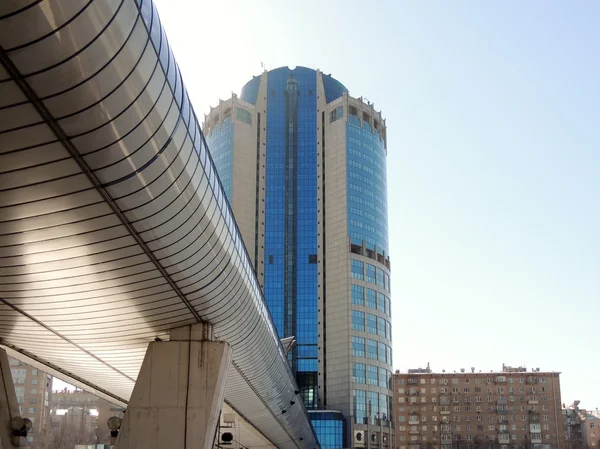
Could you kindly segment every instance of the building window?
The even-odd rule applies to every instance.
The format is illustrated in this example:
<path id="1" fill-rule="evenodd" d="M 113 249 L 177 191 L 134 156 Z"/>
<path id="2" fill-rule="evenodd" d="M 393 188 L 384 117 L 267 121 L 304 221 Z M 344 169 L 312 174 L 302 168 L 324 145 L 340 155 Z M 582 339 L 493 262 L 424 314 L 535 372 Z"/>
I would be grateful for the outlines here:
<path id="1" fill-rule="evenodd" d="M 367 272 L 367 280 L 369 283 L 376 284 L 376 268 L 372 265 L 368 263 L 366 264 Z"/>
<path id="2" fill-rule="evenodd" d="M 372 309 L 377 309 L 377 305 L 376 292 L 375 290 L 368 288 L 367 289 L 367 306 Z"/>
<path id="3" fill-rule="evenodd" d="M 34 413 L 36 412 L 36 408 L 32 407 L 31 406 L 28 410 L 28 413 Z"/>
<path id="4" fill-rule="evenodd" d="M 387 311 L 385 297 L 382 293 L 378 293 L 378 296 L 377 307 L 379 311 L 385 314 L 387 314 Z"/>
<path id="5" fill-rule="evenodd" d="M 352 284 L 352 303 L 358 305 L 363 306 L 365 305 L 364 296 L 364 288 L 361 286 Z"/>
<path id="6" fill-rule="evenodd" d="M 238 107 L 236 109 L 236 116 L 237 120 L 251 125 L 252 123 L 252 116 L 250 112 L 245 109 Z"/>
<path id="7" fill-rule="evenodd" d="M 34 376 L 38 375 L 38 370 L 36 369 L 32 369 L 31 374 Z"/>
<path id="8" fill-rule="evenodd" d="M 369 333 L 377 335 L 377 318 L 375 315 L 371 314 L 367 314 L 367 329 Z"/>
<path id="9" fill-rule="evenodd" d="M 367 384 L 377 386 L 378 384 L 378 368 L 375 366 L 368 365 L 367 368 Z"/>
<path id="10" fill-rule="evenodd" d="M 367 350 L 367 357 L 371 359 L 376 360 L 378 359 L 378 342 L 374 340 L 369 339 L 368 341 Z"/>
<path id="11" fill-rule="evenodd" d="M 353 330 L 361 331 L 365 332 L 365 313 L 360 311 L 354 310 L 352 310 L 352 326 Z"/>
<path id="12" fill-rule="evenodd" d="M 388 388 L 387 379 L 388 377 L 387 372 L 388 371 L 383 368 L 379 368 L 379 386 L 384 388 Z"/>
<path id="13" fill-rule="evenodd" d="M 386 322 L 384 318 L 379 317 L 377 318 L 378 326 L 378 335 L 383 337 L 387 337 L 386 330 Z"/>
<path id="14" fill-rule="evenodd" d="M 30 398 L 30 404 L 36 404 L 37 402 L 37 398 Z"/>
<path id="15" fill-rule="evenodd" d="M 390 298 L 389 298 L 386 296 L 384 297 L 385 301 L 385 312 L 388 317 L 391 317 L 391 303 Z"/>
<path id="16" fill-rule="evenodd" d="M 354 409 L 355 423 L 366 424 L 367 408 L 366 395 L 366 391 L 362 390 L 354 390 Z"/>
<path id="17" fill-rule="evenodd" d="M 343 106 L 338 106 L 330 112 L 330 123 L 342 118 L 343 118 Z"/>
<path id="18" fill-rule="evenodd" d="M 354 258 L 351 262 L 352 278 L 360 280 L 364 280 L 364 265 L 362 261 L 354 260 Z"/>
<path id="19" fill-rule="evenodd" d="M 356 357 L 365 357 L 365 338 L 356 336 L 352 336 L 352 341 L 353 355 Z"/>
<path id="20" fill-rule="evenodd" d="M 366 382 L 366 365 L 361 363 L 354 363 L 353 366 L 353 381 L 356 383 L 361 384 L 365 384 Z"/>

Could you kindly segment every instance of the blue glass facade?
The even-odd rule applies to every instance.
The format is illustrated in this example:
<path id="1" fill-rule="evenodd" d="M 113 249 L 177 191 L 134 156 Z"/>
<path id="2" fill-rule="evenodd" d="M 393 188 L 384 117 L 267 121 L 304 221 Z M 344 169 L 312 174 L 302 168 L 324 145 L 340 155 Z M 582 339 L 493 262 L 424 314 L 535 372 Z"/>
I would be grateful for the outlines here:
<path id="1" fill-rule="evenodd" d="M 233 137 L 234 127 L 231 118 L 225 118 L 220 126 L 210 130 L 210 134 L 205 137 L 207 144 L 210 149 L 211 154 L 225 193 L 231 203 L 232 180 Z"/>
<path id="2" fill-rule="evenodd" d="M 327 104 L 342 96 L 346 90 L 345 86 L 330 75 L 323 74 L 322 78 L 326 97 Z"/>
<path id="3" fill-rule="evenodd" d="M 347 163 L 348 185 L 348 230 L 352 243 L 361 246 L 364 240 L 368 249 L 374 250 L 376 246 L 380 254 L 383 250 L 389 255 L 388 240 L 387 184 L 386 177 L 386 152 L 383 139 L 378 130 L 373 130 L 368 122 L 363 122 L 362 128 L 360 119 L 355 115 L 349 115 L 347 123 Z"/>
<path id="4" fill-rule="evenodd" d="M 317 412 L 309 412 L 310 419 L 317 436 L 321 449 L 340 449 L 346 447 L 344 439 L 346 433 L 345 430 L 346 423 L 344 417 L 340 412 L 330 411 L 321 411 Z"/>
<path id="5" fill-rule="evenodd" d="M 251 104 L 255 105 L 260 85 L 261 77 L 256 75 L 253 79 L 244 85 L 241 92 L 240 99 Z"/>
<path id="6" fill-rule="evenodd" d="M 264 285 L 265 297 L 280 337 L 295 336 L 297 344 L 289 358 L 306 406 L 310 409 L 317 408 L 318 337 L 317 297 L 318 293 L 317 248 L 317 133 L 316 71 L 300 67 L 293 70 L 281 68 L 269 72 L 267 84 L 267 129 L 265 227 L 265 258 Z M 244 92 L 251 92 L 254 80 L 244 88 Z"/>
<path id="7" fill-rule="evenodd" d="M 362 389 L 353 390 L 353 410 L 355 421 L 356 423 L 367 424 L 367 423 L 374 424 L 380 419 L 388 420 L 392 418 L 393 397 L 383 393 L 379 393 L 376 391 L 366 391 Z"/>

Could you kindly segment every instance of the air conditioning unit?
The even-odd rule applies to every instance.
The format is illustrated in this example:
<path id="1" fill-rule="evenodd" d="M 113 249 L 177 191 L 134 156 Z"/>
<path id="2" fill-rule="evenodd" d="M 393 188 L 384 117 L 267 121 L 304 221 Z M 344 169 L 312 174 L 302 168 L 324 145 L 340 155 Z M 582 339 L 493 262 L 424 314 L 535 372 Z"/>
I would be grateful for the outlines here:
<path id="1" fill-rule="evenodd" d="M 220 444 L 223 445 L 231 445 L 233 441 L 233 433 L 229 431 L 225 431 L 220 433 Z"/>
<path id="2" fill-rule="evenodd" d="M 373 444 L 378 445 L 379 443 L 379 438 L 377 433 L 373 432 L 370 435 L 370 444 L 373 445 Z"/>
<path id="3" fill-rule="evenodd" d="M 390 438 L 388 434 L 384 433 L 381 438 L 382 438 L 382 442 L 383 446 L 387 447 L 389 444 Z"/>
<path id="4" fill-rule="evenodd" d="M 361 430 L 355 430 L 354 433 L 354 447 L 365 447 L 365 432 Z"/>

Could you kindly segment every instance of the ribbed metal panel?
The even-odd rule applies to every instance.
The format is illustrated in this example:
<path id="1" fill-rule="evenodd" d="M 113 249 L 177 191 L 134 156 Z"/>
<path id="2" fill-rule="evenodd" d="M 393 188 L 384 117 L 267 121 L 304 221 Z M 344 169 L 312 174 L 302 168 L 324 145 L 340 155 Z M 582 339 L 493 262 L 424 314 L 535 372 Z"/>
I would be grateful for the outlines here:
<path id="1" fill-rule="evenodd" d="M 296 386 L 202 136 L 179 72 L 153 4 L 145 0 L 70 0 L 66 2 L 4 0 L 0 5 L 0 296 L 0 343 L 119 401 L 128 400 L 148 343 L 157 337 L 166 338 L 169 329 L 203 320 L 213 323 L 217 337 L 232 344 L 235 356 L 225 400 L 280 448 L 317 448 L 316 438 L 300 399 L 290 408 Z"/>

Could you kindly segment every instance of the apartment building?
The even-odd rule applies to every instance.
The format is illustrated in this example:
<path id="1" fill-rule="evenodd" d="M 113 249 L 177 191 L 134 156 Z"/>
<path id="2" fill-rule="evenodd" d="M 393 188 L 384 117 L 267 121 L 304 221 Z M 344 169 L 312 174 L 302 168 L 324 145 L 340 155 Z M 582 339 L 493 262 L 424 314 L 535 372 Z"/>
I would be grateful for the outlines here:
<path id="1" fill-rule="evenodd" d="M 598 449 L 600 446 L 600 418 L 594 414 L 590 412 L 584 411 L 582 414 L 582 437 L 584 445 L 587 449 Z"/>
<path id="2" fill-rule="evenodd" d="M 598 410 L 587 410 L 579 408 L 580 401 L 576 400 L 571 406 L 563 408 L 563 413 L 566 437 L 566 449 L 598 449 L 600 446 L 600 418 Z"/>
<path id="3" fill-rule="evenodd" d="M 499 372 L 475 372 L 474 367 L 467 373 L 463 368 L 458 372 L 433 372 L 429 369 L 410 370 L 406 373 L 396 372 L 393 378 L 396 439 L 395 444 L 396 449 L 481 449 L 487 448 L 512 449 L 565 449 L 565 439 L 558 372 L 541 372 L 538 368 L 528 372 L 524 367 L 514 368 L 505 365 Z"/>
<path id="4" fill-rule="evenodd" d="M 49 402 L 52 389 L 52 376 L 49 375 L 23 362 L 13 358 L 9 358 L 9 362 L 14 385 L 19 406 L 19 411 L 22 417 L 28 418 L 32 421 L 33 425 L 32 431 L 28 433 L 27 440 L 27 448 L 43 448 L 45 433 L 49 424 L 49 419 L 50 413 Z"/>
<path id="5" fill-rule="evenodd" d="M 108 419 L 113 416 L 124 417 L 124 408 L 111 403 L 91 393 L 77 389 L 73 391 L 66 389 L 62 391 L 54 391 L 51 405 L 51 425 L 55 429 L 65 424 L 72 435 L 84 440 L 92 440 L 99 444 L 108 444 L 110 440 L 110 430 L 107 424 Z"/>

